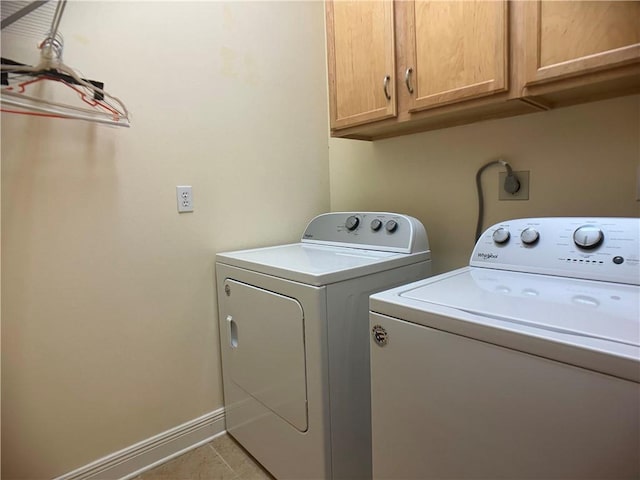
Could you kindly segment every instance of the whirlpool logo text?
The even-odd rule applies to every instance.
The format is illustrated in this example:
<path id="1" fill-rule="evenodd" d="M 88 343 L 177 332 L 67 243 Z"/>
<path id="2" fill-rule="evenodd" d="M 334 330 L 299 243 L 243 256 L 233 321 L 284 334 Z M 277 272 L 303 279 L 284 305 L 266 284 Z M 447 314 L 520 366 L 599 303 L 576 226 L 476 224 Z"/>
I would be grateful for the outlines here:
<path id="1" fill-rule="evenodd" d="M 477 255 L 477 257 L 482 259 L 485 260 L 497 259 L 499 255 L 491 253 L 478 252 Z"/>

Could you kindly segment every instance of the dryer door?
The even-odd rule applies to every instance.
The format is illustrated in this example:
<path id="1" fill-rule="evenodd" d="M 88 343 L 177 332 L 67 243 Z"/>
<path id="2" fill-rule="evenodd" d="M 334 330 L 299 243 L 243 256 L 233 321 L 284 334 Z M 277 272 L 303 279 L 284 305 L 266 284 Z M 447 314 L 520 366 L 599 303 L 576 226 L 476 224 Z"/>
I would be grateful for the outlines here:
<path id="1" fill-rule="evenodd" d="M 230 380 L 300 431 L 306 431 L 308 426 L 304 334 L 304 315 L 302 307 L 298 300 L 227 278 L 225 285 L 224 313 L 219 322 L 223 322 L 227 337 L 220 340 L 228 343 L 228 353 Z"/>

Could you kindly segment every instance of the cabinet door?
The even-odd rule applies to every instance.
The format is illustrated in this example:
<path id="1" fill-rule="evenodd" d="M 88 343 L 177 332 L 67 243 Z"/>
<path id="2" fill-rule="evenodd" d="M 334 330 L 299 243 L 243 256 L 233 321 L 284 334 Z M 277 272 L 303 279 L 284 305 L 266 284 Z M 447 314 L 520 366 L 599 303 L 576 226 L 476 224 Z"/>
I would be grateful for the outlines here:
<path id="1" fill-rule="evenodd" d="M 638 62 L 640 58 L 640 1 L 533 1 L 526 3 L 525 25 L 526 33 L 525 61 L 526 65 L 526 84 L 529 85 L 567 78 Z"/>
<path id="2" fill-rule="evenodd" d="M 406 50 L 405 86 L 410 96 L 409 111 L 416 111 L 505 91 L 508 87 L 508 1 L 421 1 L 401 2 L 406 10 L 406 27 L 401 48 Z"/>
<path id="3" fill-rule="evenodd" d="M 329 86 L 331 129 L 357 125 L 396 116 L 395 81 L 395 54 L 393 4 L 392 0 L 360 1 L 338 1 L 326 1 Z"/>

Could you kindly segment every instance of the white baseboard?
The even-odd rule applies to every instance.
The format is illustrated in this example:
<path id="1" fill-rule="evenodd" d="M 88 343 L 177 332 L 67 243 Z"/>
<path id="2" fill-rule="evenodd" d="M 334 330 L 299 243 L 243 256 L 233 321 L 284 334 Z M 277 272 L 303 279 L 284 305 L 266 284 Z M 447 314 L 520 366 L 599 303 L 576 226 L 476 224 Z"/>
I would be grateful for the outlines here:
<path id="1" fill-rule="evenodd" d="M 54 479 L 55 480 L 108 480 L 119 479 L 124 480 L 133 478 L 141 473 L 206 443 L 225 432 L 225 420 L 224 407 L 209 413 L 116 452 Z"/>

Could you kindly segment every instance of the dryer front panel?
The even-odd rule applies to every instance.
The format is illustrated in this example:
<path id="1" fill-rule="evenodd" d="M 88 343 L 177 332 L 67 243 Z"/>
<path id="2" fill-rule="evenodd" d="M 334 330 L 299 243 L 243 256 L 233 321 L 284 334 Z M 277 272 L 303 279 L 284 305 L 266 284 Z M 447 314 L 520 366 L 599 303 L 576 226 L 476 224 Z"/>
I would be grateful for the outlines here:
<path id="1" fill-rule="evenodd" d="M 225 297 L 220 322 L 224 325 L 222 342 L 227 342 L 230 380 L 269 409 L 300 431 L 306 431 L 308 427 L 304 332 L 304 312 L 299 302 L 293 298 L 227 278 L 224 283 Z"/>

